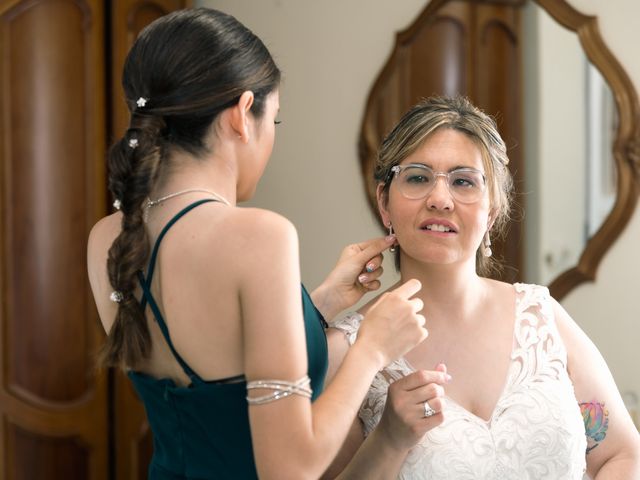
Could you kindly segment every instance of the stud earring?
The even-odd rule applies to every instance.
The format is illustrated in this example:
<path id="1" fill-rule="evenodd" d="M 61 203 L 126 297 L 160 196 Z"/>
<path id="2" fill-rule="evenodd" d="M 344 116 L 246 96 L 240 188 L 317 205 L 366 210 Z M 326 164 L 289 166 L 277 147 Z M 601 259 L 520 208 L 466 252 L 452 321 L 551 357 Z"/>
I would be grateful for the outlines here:
<path id="1" fill-rule="evenodd" d="M 389 236 L 391 236 L 395 235 L 391 222 L 389 222 L 388 225 L 389 232 Z M 397 250 L 397 249 L 395 241 L 389 249 L 389 251 L 393 253 Z"/>
<path id="2" fill-rule="evenodd" d="M 492 255 L 491 243 L 490 238 L 489 231 L 488 229 L 485 233 L 482 244 L 481 248 L 482 250 L 482 254 L 486 257 L 491 257 Z"/>

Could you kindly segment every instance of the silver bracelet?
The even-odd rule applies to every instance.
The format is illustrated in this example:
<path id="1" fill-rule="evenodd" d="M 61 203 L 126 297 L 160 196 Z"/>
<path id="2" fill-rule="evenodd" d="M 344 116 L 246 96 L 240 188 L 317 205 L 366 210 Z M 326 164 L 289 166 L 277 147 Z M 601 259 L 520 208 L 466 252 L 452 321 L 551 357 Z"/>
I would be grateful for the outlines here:
<path id="1" fill-rule="evenodd" d="M 312 392 L 308 375 L 306 375 L 298 380 L 293 382 L 278 380 L 260 380 L 252 381 L 247 383 L 247 390 L 262 389 L 273 390 L 273 392 L 262 396 L 252 397 L 247 396 L 246 398 L 249 405 L 259 405 L 269 403 L 293 395 L 299 395 L 307 398 L 311 398 Z"/>

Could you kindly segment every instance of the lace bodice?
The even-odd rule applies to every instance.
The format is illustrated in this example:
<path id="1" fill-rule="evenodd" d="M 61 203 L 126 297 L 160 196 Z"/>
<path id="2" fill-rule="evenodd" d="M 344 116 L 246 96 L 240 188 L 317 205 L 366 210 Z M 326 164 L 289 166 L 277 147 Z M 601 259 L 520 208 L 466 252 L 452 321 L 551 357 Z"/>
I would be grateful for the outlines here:
<path id="1" fill-rule="evenodd" d="M 488 422 L 467 411 L 450 398 L 445 397 L 446 413 L 444 422 L 428 432 L 406 457 L 398 478 L 403 479 L 456 479 L 497 479 L 504 480 L 547 479 L 551 480 L 582 479 L 585 468 L 586 439 L 583 421 L 567 369 L 567 354 L 555 324 L 548 288 L 535 285 L 515 284 L 516 294 L 515 328 L 511 358 L 506 385 Z M 366 436 L 376 427 L 383 412 L 388 386 L 396 380 L 416 370 L 402 357 L 389 365 L 377 374 L 359 411 Z M 362 316 L 356 313 L 348 315 L 333 325 L 345 332 L 350 343 L 355 341 Z"/>

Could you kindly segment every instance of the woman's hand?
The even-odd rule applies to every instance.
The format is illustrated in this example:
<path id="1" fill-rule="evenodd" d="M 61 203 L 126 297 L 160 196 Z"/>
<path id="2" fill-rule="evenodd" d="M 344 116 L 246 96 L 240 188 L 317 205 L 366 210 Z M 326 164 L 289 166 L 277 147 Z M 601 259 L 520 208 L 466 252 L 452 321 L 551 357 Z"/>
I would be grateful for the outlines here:
<path id="1" fill-rule="evenodd" d="M 444 419 L 443 411 L 446 406 L 442 398 L 445 394 L 443 386 L 452 378 L 446 373 L 446 368 L 445 364 L 439 364 L 434 371 L 420 370 L 398 380 L 390 385 L 384 411 L 377 429 L 379 434 L 393 450 L 405 453 L 417 443 L 424 435 L 428 431 L 442 423 Z M 429 403 L 425 409 L 425 401 Z M 425 417 L 426 412 L 431 414 Z"/>
<path id="2" fill-rule="evenodd" d="M 428 335 L 425 325 L 425 317 L 418 313 L 423 309 L 423 301 L 418 298 L 412 298 L 421 288 L 421 283 L 415 279 L 411 279 L 395 289 L 382 294 L 368 310 L 360 326 L 357 338 L 352 349 L 362 349 L 371 356 L 377 356 L 378 367 L 382 368 L 403 355 L 425 339 Z"/>
<path id="3" fill-rule="evenodd" d="M 383 257 L 382 252 L 392 246 L 395 240 L 394 236 L 375 238 L 364 242 L 348 245 L 343 250 L 336 265 L 322 284 L 311 293 L 312 300 L 317 308 L 327 320 L 334 318 L 339 312 L 352 306 L 361 299 L 365 293 L 377 290 L 381 285 L 379 279 L 383 271 L 382 264 Z"/>
<path id="4" fill-rule="evenodd" d="M 442 386 L 450 380 L 445 364 L 439 364 L 434 371 L 417 371 L 392 383 L 389 387 L 385 407 L 379 423 L 365 440 L 360 422 L 355 422 L 344 448 L 351 455 L 339 457 L 340 463 L 334 464 L 331 471 L 323 478 L 334 478 L 345 480 L 366 478 L 374 480 L 396 478 L 410 449 L 421 440 L 425 433 L 443 422 L 444 390 Z M 435 412 L 425 418 L 425 399 Z"/>

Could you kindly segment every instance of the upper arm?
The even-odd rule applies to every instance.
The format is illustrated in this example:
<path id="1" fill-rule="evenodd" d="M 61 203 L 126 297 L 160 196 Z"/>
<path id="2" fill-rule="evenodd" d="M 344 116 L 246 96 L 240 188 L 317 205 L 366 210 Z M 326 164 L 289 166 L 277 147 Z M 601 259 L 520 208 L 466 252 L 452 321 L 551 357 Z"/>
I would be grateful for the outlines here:
<path id="1" fill-rule="evenodd" d="M 271 212 L 254 211 L 243 213 L 246 221 L 231 233 L 238 239 L 230 254 L 237 258 L 237 280 L 239 284 L 239 300 L 241 311 L 244 373 L 247 381 L 268 380 L 296 381 L 308 373 L 299 267 L 297 235 L 292 225 L 285 219 Z M 297 394 L 268 403 L 248 406 L 252 441 L 257 470 L 260 478 L 270 478 L 298 476 L 304 466 L 303 459 L 307 454 L 304 450 L 310 443 L 308 436 L 312 429 L 311 401 Z M 258 390 L 251 394 L 264 395 L 274 392 L 270 390 Z"/>
<path id="2" fill-rule="evenodd" d="M 554 313 L 559 330 L 567 349 L 569 374 L 573 384 L 576 397 L 585 418 L 585 427 L 587 438 L 587 465 L 589 474 L 593 477 L 607 461 L 617 456 L 640 455 L 640 439 L 607 365 L 597 348 L 561 306 L 554 300 Z"/>
<path id="3" fill-rule="evenodd" d="M 296 380 L 307 372 L 307 362 L 302 307 L 297 235 L 292 223 L 273 212 L 256 211 L 249 214 L 252 218 L 243 227 L 247 232 L 237 232 L 238 244 L 235 253 L 238 257 L 240 300 L 242 315 L 244 362 L 245 374 L 248 380 L 263 379 Z"/>

